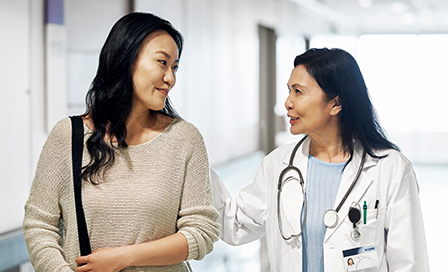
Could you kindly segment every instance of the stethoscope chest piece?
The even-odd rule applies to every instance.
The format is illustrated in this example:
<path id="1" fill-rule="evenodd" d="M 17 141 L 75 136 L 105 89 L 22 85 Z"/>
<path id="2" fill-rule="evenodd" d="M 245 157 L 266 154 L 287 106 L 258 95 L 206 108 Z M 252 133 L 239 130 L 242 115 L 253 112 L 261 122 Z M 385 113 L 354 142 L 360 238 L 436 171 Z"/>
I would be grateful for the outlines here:
<path id="1" fill-rule="evenodd" d="M 333 228 L 337 225 L 338 221 L 338 215 L 336 211 L 332 209 L 328 209 L 324 214 L 323 219 L 324 225 L 328 228 Z"/>
<path id="2" fill-rule="evenodd" d="M 299 239 L 305 226 L 307 214 L 306 205 L 306 197 L 303 177 L 300 169 L 294 166 L 293 164 L 296 153 L 301 145 L 308 136 L 305 136 L 296 144 L 290 156 L 288 166 L 280 172 L 277 188 L 278 188 L 277 197 L 277 217 L 280 234 L 285 241 L 287 241 L 293 238 L 297 238 L 297 246 L 300 247 L 302 246 Z M 285 175 L 291 171 L 297 172 L 299 182 L 301 186 L 303 197 L 302 214 L 301 227 L 300 232 L 295 234 L 285 235 L 282 224 L 282 217 L 280 212 L 281 202 L 281 193 L 283 189 L 283 185 L 290 180 L 297 180 L 297 178 L 292 176 L 288 177 Z M 329 209 L 324 213 L 323 220 L 324 225 L 328 228 L 334 228 L 337 226 L 339 219 L 338 213 L 352 191 L 354 189 L 362 171 L 366 157 L 366 153 L 364 150 L 358 170 L 354 178 L 352 183 L 334 211 L 334 209 Z M 352 235 L 353 239 L 359 239 L 360 235 L 359 231 L 356 228 L 356 224 L 360 220 L 361 216 L 360 210 L 357 208 L 358 216 L 355 224 L 351 219 L 354 225 L 354 229 Z M 354 218 L 357 216 L 353 214 Z"/>

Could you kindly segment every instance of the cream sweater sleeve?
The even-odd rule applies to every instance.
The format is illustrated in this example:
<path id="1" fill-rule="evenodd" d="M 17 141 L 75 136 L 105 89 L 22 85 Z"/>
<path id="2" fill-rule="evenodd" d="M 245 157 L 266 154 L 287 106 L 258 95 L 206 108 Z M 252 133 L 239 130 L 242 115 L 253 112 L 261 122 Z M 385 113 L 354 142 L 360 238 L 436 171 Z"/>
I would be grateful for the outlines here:
<path id="1" fill-rule="evenodd" d="M 213 204 L 211 192 L 208 158 L 204 142 L 199 132 L 195 130 L 190 142 L 192 152 L 186 166 L 184 185 L 180 207 L 179 217 L 177 224 L 179 232 L 184 234 L 187 238 L 189 249 L 188 259 L 194 259 L 199 260 L 205 257 L 205 255 L 211 252 L 213 248 L 213 243 L 217 241 L 219 237 L 219 225 L 216 221 L 218 217 L 218 213 Z"/>
<path id="2" fill-rule="evenodd" d="M 23 224 L 24 234 L 28 249 L 31 263 L 32 263 L 36 272 L 50 272 L 73 271 L 65 260 L 58 228 L 61 211 L 60 208 L 60 196 L 61 186 L 66 186 L 71 180 L 71 128 L 70 121 L 64 119 L 55 126 L 47 139 L 40 156 L 38 163 L 29 197 L 25 205 L 25 216 Z"/>

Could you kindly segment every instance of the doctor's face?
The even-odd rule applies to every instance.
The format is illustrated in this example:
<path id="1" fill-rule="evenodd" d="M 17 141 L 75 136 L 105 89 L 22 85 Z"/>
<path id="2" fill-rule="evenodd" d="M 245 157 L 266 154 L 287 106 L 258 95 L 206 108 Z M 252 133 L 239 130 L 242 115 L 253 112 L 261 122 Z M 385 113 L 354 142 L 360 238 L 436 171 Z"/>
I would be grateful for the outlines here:
<path id="1" fill-rule="evenodd" d="M 285 103 L 287 114 L 290 119 L 289 123 L 291 124 L 290 130 L 292 134 L 296 135 L 301 134 L 306 134 L 310 136 L 314 134 L 320 134 L 325 133 L 326 128 L 334 121 L 334 117 L 336 113 L 334 105 L 337 98 L 328 100 L 325 94 L 313 77 L 309 75 L 306 69 L 302 64 L 294 68 L 288 82 L 289 95 Z"/>

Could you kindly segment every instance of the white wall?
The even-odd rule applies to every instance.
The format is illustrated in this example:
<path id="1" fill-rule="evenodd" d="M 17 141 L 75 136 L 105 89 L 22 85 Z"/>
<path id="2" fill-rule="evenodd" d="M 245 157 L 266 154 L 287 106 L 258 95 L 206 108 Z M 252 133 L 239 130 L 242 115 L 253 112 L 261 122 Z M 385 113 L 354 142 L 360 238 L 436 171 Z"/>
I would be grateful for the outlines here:
<path id="1" fill-rule="evenodd" d="M 93 1 L 87 0 L 78 0 L 74 1 L 65 1 L 65 8 L 67 36 L 67 87 L 68 111 L 69 115 L 80 114 L 85 111 L 85 96 L 97 69 L 100 50 L 110 30 L 115 22 L 127 12 L 127 1 L 121 0 L 97 0 Z"/>
<path id="2" fill-rule="evenodd" d="M 0 93 L 1 97 L 0 102 L 0 126 L 1 130 L 0 137 L 0 223 L 0 234 L 12 230 L 21 226 L 23 215 L 23 205 L 27 197 L 30 175 L 31 156 L 30 118 L 31 114 L 30 91 L 30 6 L 27 0 L 10 1 L 0 0 L 0 31 L 2 38 L 0 45 Z"/>
<path id="3" fill-rule="evenodd" d="M 45 81 L 44 50 L 45 46 L 44 33 L 44 8 L 43 1 L 29 1 L 31 8 L 30 18 L 31 22 L 30 45 L 31 60 L 30 67 L 31 89 L 31 152 L 30 156 L 31 162 L 29 178 L 28 183 L 31 184 L 34 171 L 40 152 L 48 134 L 48 126 L 45 119 Z"/>

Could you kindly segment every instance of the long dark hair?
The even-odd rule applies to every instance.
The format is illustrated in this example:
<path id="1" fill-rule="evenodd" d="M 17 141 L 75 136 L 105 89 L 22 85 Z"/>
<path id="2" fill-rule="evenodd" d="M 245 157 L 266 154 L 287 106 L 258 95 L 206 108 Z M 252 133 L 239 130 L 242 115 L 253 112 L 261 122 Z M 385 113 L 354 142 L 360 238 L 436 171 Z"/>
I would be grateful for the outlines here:
<path id="1" fill-rule="evenodd" d="M 179 60 L 182 52 L 183 36 L 167 21 L 149 13 L 131 13 L 124 16 L 114 24 L 101 50 L 97 73 L 86 96 L 87 109 L 83 116 L 89 116 L 93 122 L 94 130 L 86 144 L 91 157 L 90 163 L 83 168 L 82 177 L 95 184 L 94 176 L 110 168 L 114 161 L 114 149 L 124 149 L 128 146 L 125 140 L 127 134 L 126 123 L 132 108 L 133 92 L 132 69 L 148 36 L 156 31 L 162 30 L 167 32 L 174 40 L 177 46 Z M 167 97 L 164 108 L 158 113 L 175 118 L 180 118 Z M 106 143 L 104 138 L 107 133 L 110 138 L 110 144 Z M 116 145 L 111 142 L 114 136 L 117 141 Z"/>
<path id="2" fill-rule="evenodd" d="M 339 115 L 341 126 L 342 141 L 343 147 L 352 154 L 353 150 L 354 140 L 359 141 L 367 153 L 372 157 L 379 158 L 374 152 L 374 150 L 394 149 L 399 150 L 397 146 L 388 140 L 383 129 L 380 124 L 373 106 L 369 97 L 368 91 L 359 67 L 355 59 L 348 53 L 341 49 L 333 49 L 324 48 L 320 49 L 311 49 L 302 54 L 297 56 L 294 61 L 294 67 L 300 65 L 304 65 L 308 73 L 313 77 L 324 92 L 328 101 L 338 96 L 342 106 L 342 110 Z"/>

